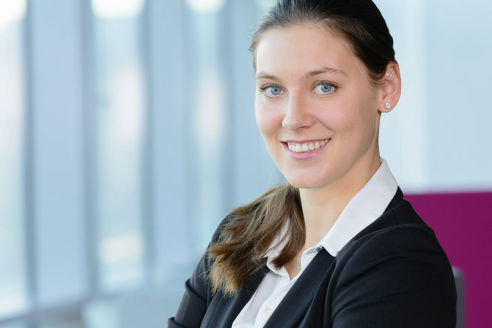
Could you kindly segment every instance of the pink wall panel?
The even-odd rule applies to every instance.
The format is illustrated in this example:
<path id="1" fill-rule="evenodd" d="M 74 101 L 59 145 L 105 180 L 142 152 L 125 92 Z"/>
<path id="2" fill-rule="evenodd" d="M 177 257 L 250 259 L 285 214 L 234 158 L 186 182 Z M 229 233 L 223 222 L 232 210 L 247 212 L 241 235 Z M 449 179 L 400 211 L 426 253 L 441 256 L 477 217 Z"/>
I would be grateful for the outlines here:
<path id="1" fill-rule="evenodd" d="M 492 327 L 492 192 L 484 192 L 480 193 L 453 193 L 431 194 L 415 194 L 406 196 L 420 215 L 434 230 L 440 242 L 447 254 L 452 265 L 461 269 L 464 275 L 465 287 L 465 320 L 467 328 L 473 328 Z"/>

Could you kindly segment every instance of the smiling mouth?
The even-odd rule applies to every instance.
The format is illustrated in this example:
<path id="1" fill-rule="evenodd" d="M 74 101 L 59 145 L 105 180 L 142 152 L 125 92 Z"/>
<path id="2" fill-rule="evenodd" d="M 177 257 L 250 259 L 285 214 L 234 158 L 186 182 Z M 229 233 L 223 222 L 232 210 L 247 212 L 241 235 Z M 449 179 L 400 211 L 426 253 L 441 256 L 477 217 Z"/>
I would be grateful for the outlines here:
<path id="1" fill-rule="evenodd" d="M 287 145 L 287 146 L 290 151 L 297 153 L 304 153 L 316 150 L 322 147 L 328 143 L 330 139 L 330 138 L 324 140 L 309 142 L 303 142 L 301 143 L 288 141 L 283 143 Z"/>

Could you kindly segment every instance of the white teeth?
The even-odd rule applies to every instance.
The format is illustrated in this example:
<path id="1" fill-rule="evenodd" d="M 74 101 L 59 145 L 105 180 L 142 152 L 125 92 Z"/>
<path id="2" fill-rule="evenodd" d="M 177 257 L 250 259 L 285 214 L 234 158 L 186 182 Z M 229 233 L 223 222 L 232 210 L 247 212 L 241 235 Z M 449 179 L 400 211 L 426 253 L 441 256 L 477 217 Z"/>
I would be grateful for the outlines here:
<path id="1" fill-rule="evenodd" d="M 321 147 L 325 145 L 329 140 L 330 139 L 324 139 L 326 140 L 307 143 L 301 143 L 303 144 L 287 142 L 289 143 L 287 143 L 289 149 L 292 151 L 297 153 L 304 152 L 312 151 Z"/>

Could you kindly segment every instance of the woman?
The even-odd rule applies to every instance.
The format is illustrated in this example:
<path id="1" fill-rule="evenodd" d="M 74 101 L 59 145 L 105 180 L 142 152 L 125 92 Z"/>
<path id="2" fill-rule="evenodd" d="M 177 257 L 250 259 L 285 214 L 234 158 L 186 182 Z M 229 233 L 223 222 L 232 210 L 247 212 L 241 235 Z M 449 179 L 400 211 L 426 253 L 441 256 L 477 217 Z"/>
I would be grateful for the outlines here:
<path id="1" fill-rule="evenodd" d="M 273 160 L 288 183 L 271 189 L 250 204 L 236 209 L 220 224 L 209 248 L 186 285 L 186 291 L 176 316 L 168 321 L 169 327 L 391 327 L 455 327 L 456 294 L 451 267 L 433 232 L 418 216 L 403 196 L 385 161 L 379 157 L 378 138 L 380 115 L 394 109 L 400 97 L 400 73 L 394 54 L 392 37 L 380 12 L 371 0 L 280 0 L 266 15 L 253 36 L 252 45 L 257 87 L 255 111 L 258 126 Z"/>

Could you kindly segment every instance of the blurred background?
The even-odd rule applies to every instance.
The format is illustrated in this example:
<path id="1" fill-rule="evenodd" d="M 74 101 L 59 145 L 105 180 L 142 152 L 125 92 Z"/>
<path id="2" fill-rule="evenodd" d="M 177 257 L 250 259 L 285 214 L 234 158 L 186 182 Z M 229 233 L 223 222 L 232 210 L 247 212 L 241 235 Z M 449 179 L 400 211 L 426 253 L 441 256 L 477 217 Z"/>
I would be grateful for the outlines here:
<path id="1" fill-rule="evenodd" d="M 271 184 L 283 181 L 265 150 L 254 121 L 254 83 L 249 38 L 260 16 L 273 2 L 263 0 L 0 0 L 0 328 L 69 328 L 164 327 L 166 319 L 175 312 L 184 288 L 183 284 L 203 252 L 218 222 L 235 206 L 252 200 Z M 464 310 L 467 327 L 485 327 L 490 320 L 492 288 L 492 214 L 492 107 L 491 103 L 492 49 L 492 1 L 469 0 L 465 6 L 457 0 L 376 0 L 395 39 L 395 47 L 403 78 L 403 94 L 397 109 L 382 118 L 381 151 L 407 196 L 435 231 L 451 261 L 464 278 Z"/>

